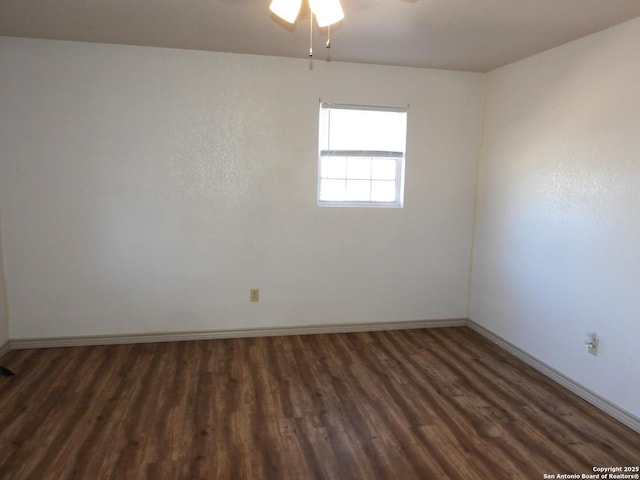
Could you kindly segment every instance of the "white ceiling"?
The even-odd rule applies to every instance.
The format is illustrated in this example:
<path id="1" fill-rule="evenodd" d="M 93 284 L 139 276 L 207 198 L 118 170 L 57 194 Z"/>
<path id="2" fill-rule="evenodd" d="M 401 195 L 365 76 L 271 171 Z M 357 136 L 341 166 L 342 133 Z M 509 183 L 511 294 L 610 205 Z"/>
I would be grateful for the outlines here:
<path id="1" fill-rule="evenodd" d="M 636 17 L 640 16 L 640 0 L 341 0 L 346 18 L 332 30 L 332 49 L 325 50 L 326 29 L 314 31 L 314 58 L 325 59 L 329 53 L 331 60 L 406 66 L 427 67 L 483 72 Z M 303 13 L 294 27 L 280 21 L 268 11 L 268 0 L 0 0 L 0 35 L 243 53 L 305 58 L 308 53 L 308 14 Z"/>

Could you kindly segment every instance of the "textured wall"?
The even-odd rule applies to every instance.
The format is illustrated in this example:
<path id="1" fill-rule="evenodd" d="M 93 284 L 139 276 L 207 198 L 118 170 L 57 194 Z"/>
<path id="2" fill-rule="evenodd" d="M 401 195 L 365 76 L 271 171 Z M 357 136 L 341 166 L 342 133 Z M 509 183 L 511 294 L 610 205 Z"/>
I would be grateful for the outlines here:
<path id="1" fill-rule="evenodd" d="M 465 317 L 477 148 L 480 130 L 483 77 L 478 74 L 349 64 L 161 49 L 6 38 L 0 38 L 0 191 L 12 338 L 258 327 L 330 323 L 392 321 Z M 316 202 L 318 100 L 334 102 L 401 106 L 409 104 L 405 209 L 317 208 Z M 250 287 L 260 287 L 261 303 L 248 303 Z"/>
<path id="2" fill-rule="evenodd" d="M 6 288 L 6 283 L 4 271 L 4 266 L 2 242 L 2 233 L 0 228 L 0 347 L 8 341 L 9 337 L 9 312 L 7 303 Z M 0 226 L 1 228 L 1 215 L 0 217 Z"/>
<path id="3" fill-rule="evenodd" d="M 640 393 L 638 372 L 640 327 L 640 161 L 640 59 L 634 46 L 640 45 L 640 18 L 489 73 L 487 78 L 486 111 L 480 168 L 470 312 L 471 318 L 577 382 L 640 417 Z M 601 338 L 599 357 L 586 354 L 584 340 L 587 332 L 597 332 Z"/>

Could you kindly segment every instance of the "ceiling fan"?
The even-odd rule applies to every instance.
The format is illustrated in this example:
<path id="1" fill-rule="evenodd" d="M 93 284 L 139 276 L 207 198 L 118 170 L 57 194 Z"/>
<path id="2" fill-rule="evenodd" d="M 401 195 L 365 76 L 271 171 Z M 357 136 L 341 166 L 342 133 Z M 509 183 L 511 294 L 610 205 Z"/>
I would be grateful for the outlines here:
<path id="1" fill-rule="evenodd" d="M 310 30 L 309 57 L 313 56 L 312 40 L 313 32 L 313 17 L 315 16 L 318 26 L 328 28 L 328 38 L 326 44 L 326 48 L 331 48 L 331 37 L 330 26 L 338 22 L 344 18 L 344 13 L 339 0 L 308 0 L 310 12 Z M 301 9 L 303 0 L 272 0 L 269 9 L 276 15 L 287 22 L 293 24 L 297 19 Z"/>
<path id="2" fill-rule="evenodd" d="M 312 40 L 313 34 L 313 17 L 315 16 L 317 23 L 319 27 L 327 27 L 328 31 L 328 38 L 326 44 L 326 48 L 331 48 L 331 26 L 344 18 L 344 12 L 339 0 L 308 0 L 309 22 L 309 57 L 313 56 Z M 299 16 L 303 5 L 303 0 L 272 0 L 269 7 L 271 12 L 283 20 L 291 24 L 295 23 Z M 409 3 L 414 3 L 419 0 L 400 0 Z"/>

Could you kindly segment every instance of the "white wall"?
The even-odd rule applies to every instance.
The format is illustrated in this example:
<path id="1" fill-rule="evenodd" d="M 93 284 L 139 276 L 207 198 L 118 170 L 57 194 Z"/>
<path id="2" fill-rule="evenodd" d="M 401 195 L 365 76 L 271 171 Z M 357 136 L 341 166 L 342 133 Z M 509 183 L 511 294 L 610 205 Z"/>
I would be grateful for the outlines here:
<path id="1" fill-rule="evenodd" d="M 640 347 L 640 124 L 640 58 L 636 52 L 640 41 L 640 18 L 491 72 L 487 77 L 486 110 L 480 168 L 470 312 L 471 319 L 631 413 L 640 416 Z M 600 353 L 597 358 L 586 353 L 584 342 L 587 331 L 601 335 Z"/>
<path id="2" fill-rule="evenodd" d="M 3 238 L 11 318 L 11 338 L 178 331 L 356 322 L 398 321 L 466 317 L 477 146 L 480 132 L 483 77 L 479 74 L 334 63 L 293 59 L 23 39 L 0 37 L 0 202 L 3 206 Z M 409 106 L 405 209 L 341 209 L 316 207 L 317 123 L 318 101 Z M 250 287 L 261 288 L 260 304 L 248 302 Z"/>

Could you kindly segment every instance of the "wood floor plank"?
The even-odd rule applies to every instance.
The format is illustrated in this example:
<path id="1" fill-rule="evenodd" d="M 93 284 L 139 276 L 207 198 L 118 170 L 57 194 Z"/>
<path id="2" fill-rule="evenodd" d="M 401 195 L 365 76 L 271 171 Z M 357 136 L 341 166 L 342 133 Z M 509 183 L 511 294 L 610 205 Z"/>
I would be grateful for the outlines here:
<path id="1" fill-rule="evenodd" d="M 371 479 L 541 479 L 545 473 L 589 474 L 594 466 L 631 466 L 640 465 L 640 436 L 467 328 L 352 333 L 11 351 L 2 358 L 2 363 L 16 372 L 16 377 L 0 377 L 0 476 L 1 480 L 130 479 L 140 480 Z"/>

